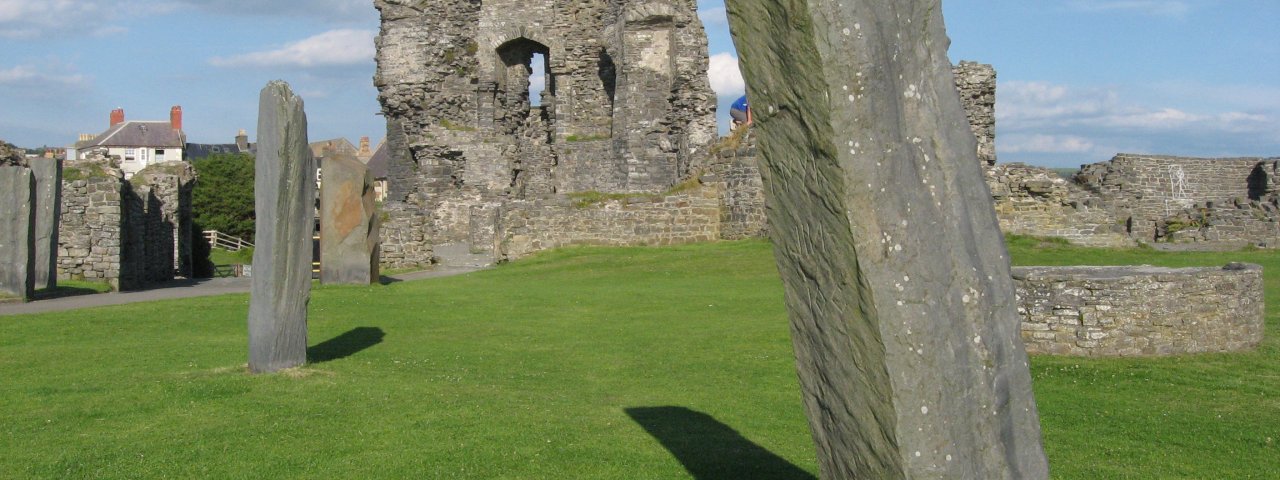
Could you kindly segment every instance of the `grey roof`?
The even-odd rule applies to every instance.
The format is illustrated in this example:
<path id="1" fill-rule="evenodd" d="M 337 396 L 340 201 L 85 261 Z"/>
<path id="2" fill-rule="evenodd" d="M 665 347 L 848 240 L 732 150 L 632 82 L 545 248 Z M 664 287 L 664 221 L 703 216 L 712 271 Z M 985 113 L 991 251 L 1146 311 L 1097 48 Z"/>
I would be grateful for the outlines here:
<path id="1" fill-rule="evenodd" d="M 389 160 L 389 149 L 386 142 L 382 142 L 378 146 L 373 155 L 366 164 L 370 172 L 375 179 L 386 179 L 388 175 Z"/>
<path id="2" fill-rule="evenodd" d="M 188 160 L 193 160 L 205 158 L 217 154 L 232 154 L 243 153 L 254 154 L 256 150 L 256 144 L 249 144 L 249 151 L 241 152 L 237 144 L 203 144 L 187 143 L 184 152 Z"/>
<path id="3" fill-rule="evenodd" d="M 128 121 L 112 127 L 102 134 L 87 142 L 80 142 L 76 143 L 76 148 L 99 147 L 156 147 L 183 148 L 185 144 L 183 131 L 172 129 L 170 122 L 156 121 Z"/>

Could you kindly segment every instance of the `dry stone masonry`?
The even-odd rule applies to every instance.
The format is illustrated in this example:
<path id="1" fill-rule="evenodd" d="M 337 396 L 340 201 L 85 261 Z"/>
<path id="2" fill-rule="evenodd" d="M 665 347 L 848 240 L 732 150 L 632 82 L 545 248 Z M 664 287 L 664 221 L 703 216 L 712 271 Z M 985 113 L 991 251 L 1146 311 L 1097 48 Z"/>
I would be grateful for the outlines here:
<path id="1" fill-rule="evenodd" d="M 307 333 L 307 309 L 311 288 L 312 235 L 314 231 L 317 166 L 308 145 L 307 122 L 302 99 L 294 94 L 288 84 L 281 81 L 272 81 L 261 91 L 258 124 L 258 149 L 255 170 L 256 241 L 248 323 L 249 337 L 249 369 L 255 373 L 265 373 L 300 366 L 306 361 Z"/>
<path id="2" fill-rule="evenodd" d="M 1241 351 L 1255 348 L 1262 340 L 1265 326 L 1262 269 L 1258 265 L 1232 264 L 1222 268 L 1091 267 L 1018 267 L 1013 270 L 1019 298 L 1019 312 L 1022 317 L 1022 335 L 1029 352 L 1062 355 L 1091 356 L 1142 356 Z"/>
<path id="3" fill-rule="evenodd" d="M 121 281 L 123 289 L 142 288 L 147 285 L 172 280 L 177 276 L 190 277 L 192 269 L 192 191 L 196 177 L 194 169 L 187 162 L 173 161 L 150 165 L 133 175 L 124 191 L 126 224 L 121 264 Z"/>
<path id="4" fill-rule="evenodd" d="M 707 41 L 693 1 L 554 0 L 473 2 L 457 0 L 379 0 L 374 3 L 382 14 L 382 29 L 378 41 L 378 72 L 375 79 L 388 123 L 388 143 L 391 148 L 386 254 L 390 264 L 429 262 L 434 245 L 472 242 L 470 210 L 509 212 L 553 195 L 582 192 L 660 193 L 696 173 L 716 136 L 715 99 L 707 79 Z M 541 98 L 529 98 L 535 60 L 544 74 Z"/>
<path id="5" fill-rule="evenodd" d="M 1156 242 L 1280 246 L 1280 196 L 1277 191 L 1280 180 L 1277 158 L 1196 158 L 1149 155 L 1119 154 L 1110 161 L 1083 166 L 1070 180 L 1062 179 L 1049 169 L 1012 164 L 987 167 L 987 179 L 994 196 L 1002 228 L 1008 233 L 1061 237 L 1083 245 L 1100 246 L 1117 246 Z"/>
<path id="6" fill-rule="evenodd" d="M 382 264 L 392 268 L 437 262 L 437 252 L 460 246 L 463 250 L 512 260 L 544 246 L 579 242 L 632 246 L 704 238 L 709 232 L 733 239 L 763 235 L 766 230 L 763 194 L 753 147 L 739 146 L 713 151 L 715 98 L 708 85 L 706 38 L 693 0 L 555 0 L 474 2 L 459 0 L 379 0 L 374 3 L 382 15 L 376 82 L 387 123 L 391 158 L 382 234 Z M 956 67 L 957 79 L 987 161 L 994 161 L 994 69 L 967 61 Z M 666 201 L 600 202 L 586 208 L 562 209 L 571 194 L 667 197 L 674 186 L 694 183 L 708 192 L 683 192 L 693 204 L 718 194 L 720 211 L 708 214 L 715 227 L 699 216 L 688 231 L 665 231 L 689 219 L 689 209 L 659 210 Z M 543 89 L 539 97 L 530 98 L 535 68 L 541 66 Z M 536 232 L 536 228 L 573 225 L 565 231 Z M 646 210 L 642 216 L 620 204 Z"/>
<path id="7" fill-rule="evenodd" d="M 87 160 L 80 162 L 68 162 L 64 167 L 62 206 L 59 230 L 58 275 L 60 279 L 97 281 L 108 282 L 115 289 L 120 290 L 120 272 L 124 222 L 122 194 L 126 184 L 120 171 L 114 168 L 105 156 L 92 156 Z"/>
<path id="8" fill-rule="evenodd" d="M 64 166 L 58 228 L 57 266 L 58 278 L 107 282 L 116 290 L 135 290 L 171 280 L 178 276 L 189 276 L 191 272 L 191 193 L 196 177 L 190 165 L 183 162 L 167 162 L 150 166 L 127 181 L 112 159 L 99 152 L 82 161 L 70 162 Z"/>
<path id="9" fill-rule="evenodd" d="M 948 43 L 938 0 L 770 2 L 731 0 L 725 2 L 759 129 L 770 230 L 784 283 L 801 386 L 823 478 L 1048 478 L 1026 354 L 1020 336 L 1009 262 L 976 154 L 977 145 L 959 97 L 946 52 Z"/>

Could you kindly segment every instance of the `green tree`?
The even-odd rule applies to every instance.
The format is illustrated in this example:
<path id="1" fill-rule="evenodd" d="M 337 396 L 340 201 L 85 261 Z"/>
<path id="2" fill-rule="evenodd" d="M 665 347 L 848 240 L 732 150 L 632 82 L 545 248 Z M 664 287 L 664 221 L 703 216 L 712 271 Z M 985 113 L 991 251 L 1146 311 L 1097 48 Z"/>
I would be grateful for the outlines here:
<path id="1" fill-rule="evenodd" d="M 199 230 L 215 230 L 253 242 L 255 223 L 254 177 L 255 173 L 254 157 L 246 154 L 218 154 L 202 159 L 192 162 L 198 175 L 192 198 L 193 220 Z"/>

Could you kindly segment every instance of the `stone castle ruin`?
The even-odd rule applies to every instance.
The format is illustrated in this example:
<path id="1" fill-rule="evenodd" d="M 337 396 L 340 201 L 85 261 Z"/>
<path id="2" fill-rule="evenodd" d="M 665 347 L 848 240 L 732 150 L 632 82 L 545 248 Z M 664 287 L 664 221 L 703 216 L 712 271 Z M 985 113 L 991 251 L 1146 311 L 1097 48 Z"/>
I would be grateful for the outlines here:
<path id="1" fill-rule="evenodd" d="M 196 175 L 190 164 L 177 161 L 154 164 L 140 171 L 129 180 L 125 180 L 117 159 L 106 156 L 105 151 L 90 152 L 87 159 L 66 163 L 63 170 L 57 256 L 57 275 L 59 279 L 99 281 L 108 283 L 116 290 L 135 290 L 183 276 L 190 277 L 192 269 L 191 195 Z"/>
<path id="2" fill-rule="evenodd" d="M 694 1 L 561 0 L 476 2 L 456 0 L 379 0 L 374 3 L 382 15 L 375 81 L 387 123 L 391 160 L 382 247 L 384 265 L 400 266 L 430 263 L 442 251 L 459 249 L 502 259 L 571 243 L 619 245 L 658 244 L 764 236 L 763 194 L 751 140 L 729 147 L 717 147 L 716 98 L 709 85 L 707 41 Z M 980 156 L 994 162 L 994 70 L 965 62 L 956 72 L 974 72 L 959 78 L 976 132 L 983 137 Z M 530 94 L 535 72 L 541 70 L 545 87 L 537 99 Z"/>
<path id="3" fill-rule="evenodd" d="M 1007 233 L 1058 237 L 1089 246 L 1126 246 L 1138 243 L 1196 243 L 1204 245 L 1237 245 L 1251 244 L 1275 247 L 1280 241 L 1280 158 L 1240 158 L 1216 159 L 1127 154 L 1119 154 L 1110 161 L 1084 166 L 1069 180 L 1048 169 L 1017 164 L 995 165 L 987 167 L 987 176 L 1003 231 Z"/>

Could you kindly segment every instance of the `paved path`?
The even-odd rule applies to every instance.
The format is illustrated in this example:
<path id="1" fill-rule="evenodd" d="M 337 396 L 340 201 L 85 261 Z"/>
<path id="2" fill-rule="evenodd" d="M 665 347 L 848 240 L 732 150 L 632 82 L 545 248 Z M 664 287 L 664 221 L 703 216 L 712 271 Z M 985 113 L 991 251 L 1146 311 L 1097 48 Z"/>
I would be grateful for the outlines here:
<path id="1" fill-rule="evenodd" d="M 0 304 L 0 316 L 52 312 L 162 300 L 212 296 L 236 293 L 249 293 L 251 285 L 249 278 L 217 278 L 213 279 L 182 280 L 144 291 L 111 293 L 75 296 L 21 303 Z M 480 270 L 482 268 L 458 267 L 440 267 L 427 270 L 397 275 L 387 276 L 393 281 L 409 281 L 458 275 Z"/>

